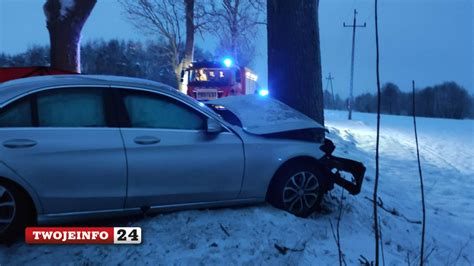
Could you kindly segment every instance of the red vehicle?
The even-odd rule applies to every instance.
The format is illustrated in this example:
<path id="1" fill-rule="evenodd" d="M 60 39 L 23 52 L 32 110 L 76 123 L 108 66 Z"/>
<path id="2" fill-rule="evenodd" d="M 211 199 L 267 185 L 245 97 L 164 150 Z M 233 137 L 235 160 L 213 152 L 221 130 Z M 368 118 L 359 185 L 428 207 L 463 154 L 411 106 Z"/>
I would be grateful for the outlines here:
<path id="1" fill-rule="evenodd" d="M 237 95 L 254 94 L 258 90 L 257 83 L 258 76 L 248 68 L 235 65 L 233 65 L 231 59 L 225 59 L 222 63 L 218 62 L 202 61 L 193 63 L 186 69 L 182 72 L 182 92 L 200 101 L 205 101 L 233 95 Z"/>
<path id="2" fill-rule="evenodd" d="M 50 75 L 67 74 L 78 74 L 73 72 L 56 69 L 50 67 L 38 66 L 34 67 L 12 67 L 0 68 L 0 83 L 16 79 L 29 77 L 36 76 Z"/>

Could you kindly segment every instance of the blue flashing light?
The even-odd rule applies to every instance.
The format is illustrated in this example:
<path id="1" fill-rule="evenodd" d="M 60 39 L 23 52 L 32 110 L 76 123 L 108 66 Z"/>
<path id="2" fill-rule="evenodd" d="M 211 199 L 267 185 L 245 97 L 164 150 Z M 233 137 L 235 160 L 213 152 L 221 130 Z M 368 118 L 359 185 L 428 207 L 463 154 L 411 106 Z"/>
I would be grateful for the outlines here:
<path id="1" fill-rule="evenodd" d="M 262 96 L 268 96 L 269 94 L 269 90 L 267 89 L 260 89 L 258 92 L 259 95 Z"/>
<path id="2" fill-rule="evenodd" d="M 232 59 L 230 58 L 225 58 L 223 61 L 224 65 L 227 67 L 231 67 L 233 63 Z"/>

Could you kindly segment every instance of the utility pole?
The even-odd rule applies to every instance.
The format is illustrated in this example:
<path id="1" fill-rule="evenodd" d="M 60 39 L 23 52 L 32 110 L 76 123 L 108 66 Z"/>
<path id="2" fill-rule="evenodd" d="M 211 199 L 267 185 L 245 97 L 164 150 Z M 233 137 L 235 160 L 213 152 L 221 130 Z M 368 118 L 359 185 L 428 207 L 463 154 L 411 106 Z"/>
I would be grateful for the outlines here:
<path id="1" fill-rule="evenodd" d="M 350 88 L 350 94 L 348 104 L 348 111 L 349 109 L 348 119 L 351 120 L 352 118 L 352 114 L 353 94 L 353 86 L 354 66 L 354 62 L 355 44 L 356 28 L 359 27 L 366 27 L 365 21 L 363 25 L 357 25 L 356 20 L 356 15 L 358 14 L 356 9 L 354 9 L 354 15 L 353 24 L 351 25 L 346 25 L 346 23 L 342 23 L 344 27 L 352 27 L 353 29 L 352 44 L 351 67 Z"/>
<path id="2" fill-rule="evenodd" d="M 330 83 L 331 90 L 332 100 L 331 98 L 332 102 L 332 106 L 330 106 L 334 109 L 336 109 L 335 106 L 335 98 L 333 90 L 333 83 L 334 77 L 331 76 L 331 74 L 330 72 L 328 77 L 326 77 L 327 82 L 326 89 L 328 89 Z"/>

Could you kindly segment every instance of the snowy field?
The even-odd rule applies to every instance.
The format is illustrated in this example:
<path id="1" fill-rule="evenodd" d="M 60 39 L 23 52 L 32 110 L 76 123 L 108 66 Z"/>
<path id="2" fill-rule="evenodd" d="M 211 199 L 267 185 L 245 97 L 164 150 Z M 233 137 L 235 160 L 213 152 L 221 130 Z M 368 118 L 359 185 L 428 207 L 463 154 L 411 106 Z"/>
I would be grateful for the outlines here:
<path id="1" fill-rule="evenodd" d="M 275 265 L 287 264 L 314 265 L 338 265 L 337 247 L 331 231 L 331 223 L 336 226 L 341 190 L 336 189 L 323 201 L 323 212 L 314 215 L 307 219 L 298 218 L 265 204 L 259 206 L 212 210 L 186 211 L 143 218 L 130 218 L 126 220 L 108 221 L 104 225 L 119 225 L 142 226 L 144 241 L 140 246 L 30 246 L 19 242 L 8 247 L 0 247 L 0 265 L 49 264 L 158 264 L 237 264 L 252 265 L 256 264 Z M 418 118 L 418 128 L 427 204 L 427 232 L 425 245 L 428 265 L 474 265 L 474 192 L 474 121 Z M 382 115 L 380 176 L 379 195 L 386 211 L 380 209 L 383 250 L 385 265 L 397 265 L 418 264 L 421 225 L 415 222 L 421 220 L 421 200 L 412 119 L 408 117 Z M 375 114 L 354 113 L 354 121 L 346 121 L 346 112 L 326 111 L 326 124 L 330 131 L 329 137 L 335 141 L 338 155 L 362 161 L 368 167 L 362 191 L 357 197 L 344 194 L 342 219 L 340 225 L 341 246 L 347 265 L 358 265 L 361 255 L 369 260 L 374 260 L 374 251 L 372 223 L 372 194 L 375 169 Z"/>

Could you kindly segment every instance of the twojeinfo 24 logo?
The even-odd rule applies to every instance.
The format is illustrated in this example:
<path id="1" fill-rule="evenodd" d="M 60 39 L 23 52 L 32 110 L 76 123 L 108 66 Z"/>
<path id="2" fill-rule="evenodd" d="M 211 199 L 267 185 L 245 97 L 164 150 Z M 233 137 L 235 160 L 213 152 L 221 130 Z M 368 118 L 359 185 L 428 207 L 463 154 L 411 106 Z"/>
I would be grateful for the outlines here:
<path id="1" fill-rule="evenodd" d="M 25 229 L 25 242 L 29 244 L 140 244 L 142 241 L 141 227 L 29 227 Z"/>

